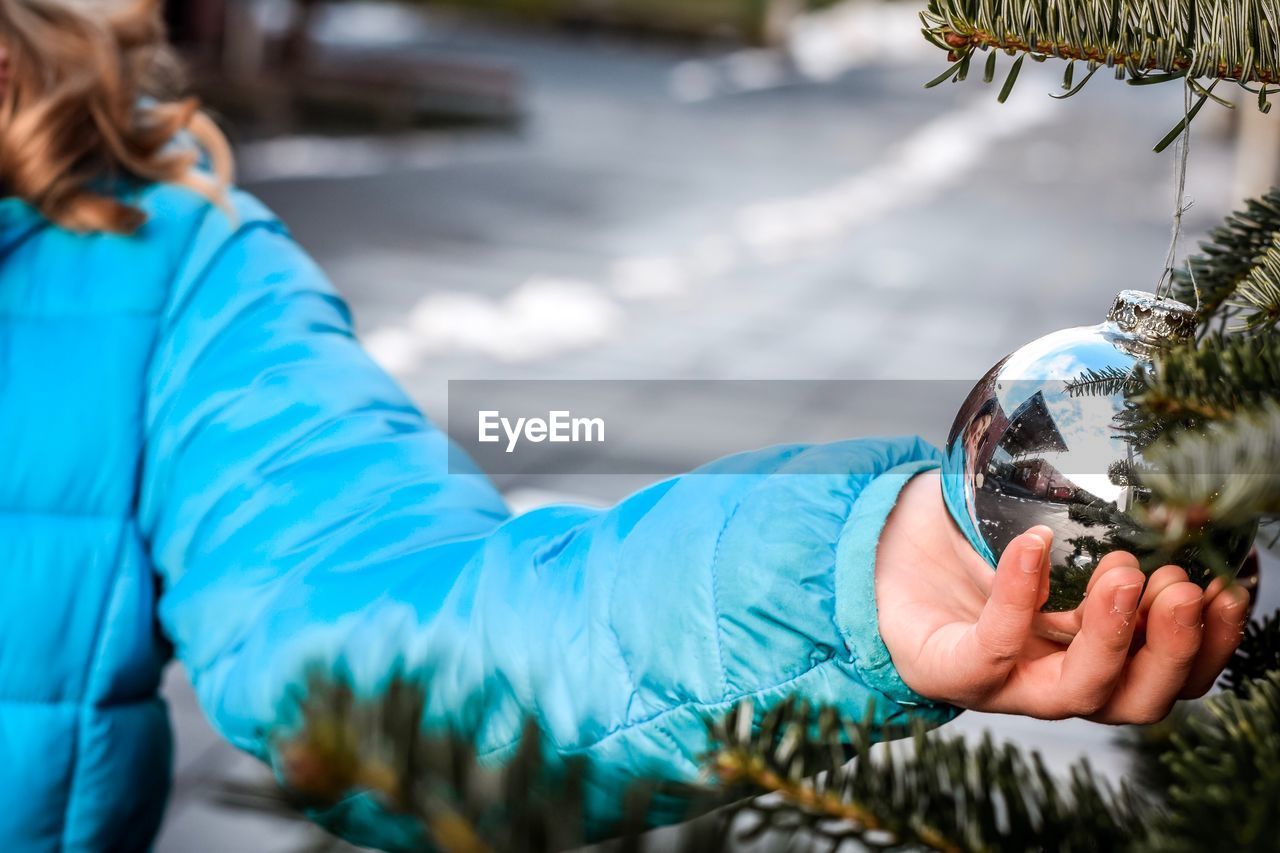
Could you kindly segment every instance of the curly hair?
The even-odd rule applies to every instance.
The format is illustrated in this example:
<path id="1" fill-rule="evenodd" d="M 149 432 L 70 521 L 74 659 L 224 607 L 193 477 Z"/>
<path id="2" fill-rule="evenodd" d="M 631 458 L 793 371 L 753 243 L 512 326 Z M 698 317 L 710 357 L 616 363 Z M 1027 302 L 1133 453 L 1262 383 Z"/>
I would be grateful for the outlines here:
<path id="1" fill-rule="evenodd" d="M 0 0 L 0 47 L 5 63 L 0 100 L 0 195 L 20 197 L 53 223 L 74 231 L 132 233 L 146 220 L 144 214 L 111 191 L 120 179 L 183 184 L 221 205 L 231 178 L 231 153 L 225 138 L 192 97 L 180 97 L 181 68 L 168 43 L 158 0 Z M 178 135 L 186 133 L 196 145 L 175 144 Z M 199 168 L 202 151 L 209 169 Z"/>

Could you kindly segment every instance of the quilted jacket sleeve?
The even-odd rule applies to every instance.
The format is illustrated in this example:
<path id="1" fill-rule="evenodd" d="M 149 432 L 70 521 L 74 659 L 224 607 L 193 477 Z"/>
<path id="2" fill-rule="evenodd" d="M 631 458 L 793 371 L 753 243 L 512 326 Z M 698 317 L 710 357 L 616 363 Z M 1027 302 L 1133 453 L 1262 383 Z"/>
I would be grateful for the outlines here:
<path id="1" fill-rule="evenodd" d="M 895 496 L 910 474 L 936 464 L 936 450 L 913 438 L 780 447 L 720 460 L 690 475 L 659 483 L 605 510 L 560 506 L 511 517 L 491 484 L 456 457 L 447 437 L 426 420 L 355 342 L 346 309 L 321 273 L 266 211 L 241 196 L 238 227 L 211 213 L 195 239 L 166 315 L 152 370 L 140 518 L 163 584 L 160 617 L 212 723 L 236 745 L 267 759 L 287 699 L 312 665 L 344 667 L 361 693 L 375 694 L 393 672 L 433 671 L 426 725 L 456 722 L 471 699 L 484 698 L 480 750 L 492 762 L 511 754 L 523 720 L 533 714 L 558 753 L 587 755 L 596 773 L 588 811 L 597 830 L 608 831 L 623 783 L 636 778 L 691 780 L 705 742 L 702 719 L 750 695 L 762 706 L 794 693 L 859 712 L 875 697 L 882 718 L 915 714 L 940 722 L 952 713 L 913 694 L 896 676 L 878 635 L 872 585 L 875 539 Z M 367 803 L 352 800 L 329 821 L 364 843 L 398 847 L 391 822 L 379 823 Z"/>

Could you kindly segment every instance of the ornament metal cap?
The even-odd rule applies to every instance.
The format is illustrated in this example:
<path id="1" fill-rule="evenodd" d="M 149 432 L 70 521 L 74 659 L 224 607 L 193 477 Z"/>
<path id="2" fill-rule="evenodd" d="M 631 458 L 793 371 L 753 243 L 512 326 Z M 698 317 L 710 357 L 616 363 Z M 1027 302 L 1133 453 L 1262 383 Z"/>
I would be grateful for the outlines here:
<path id="1" fill-rule="evenodd" d="M 1160 345 L 1189 341 L 1194 338 L 1196 326 L 1195 310 L 1183 303 L 1170 298 L 1160 298 L 1150 292 L 1135 290 L 1124 290 L 1117 295 L 1106 319 L 1144 343 Z"/>

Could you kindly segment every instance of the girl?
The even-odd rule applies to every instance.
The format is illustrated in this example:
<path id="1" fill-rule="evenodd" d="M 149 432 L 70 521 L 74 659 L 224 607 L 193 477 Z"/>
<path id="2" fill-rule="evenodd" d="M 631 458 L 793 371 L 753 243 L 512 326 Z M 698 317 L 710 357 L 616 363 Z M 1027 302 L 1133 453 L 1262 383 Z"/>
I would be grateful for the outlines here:
<path id="1" fill-rule="evenodd" d="M 486 762 L 508 757 L 529 714 L 545 729 L 550 750 L 587 755 L 596 770 L 587 809 L 596 832 L 610 829 L 623 786 L 633 778 L 691 780 L 704 742 L 702 718 L 752 696 L 761 709 L 791 694 L 861 712 L 873 698 L 879 720 L 947 721 L 962 707 L 1057 718 L 1080 714 L 1111 722 L 1158 720 L 1178 696 L 1205 692 L 1238 642 L 1248 597 L 1236 588 L 1202 591 L 1171 566 L 1146 583 L 1131 556 L 1111 554 L 1068 630 L 1040 630 L 1034 614 L 1046 595 L 1048 531 L 1037 527 L 1013 542 L 994 573 L 951 520 L 940 498 L 937 450 L 914 438 L 781 447 L 729 458 L 644 490 L 607 511 L 555 506 L 513 518 L 492 486 L 455 454 L 448 441 L 360 349 L 344 303 L 271 212 L 228 185 L 228 146 L 190 100 L 175 100 L 156 3 L 73 0 L 0 0 L 0 196 L 0 751 L 1 847 L 15 851 L 145 849 L 161 817 L 170 763 L 169 727 L 156 685 L 171 654 L 183 662 L 210 722 L 232 743 L 272 763 L 292 695 L 313 665 L 345 669 L 361 693 L 375 694 L 393 673 L 431 671 L 425 726 L 456 722 L 477 696 L 484 703 L 478 748 Z M 318 818 L 361 843 L 402 848 L 419 843 L 356 790 Z M 653 820 L 673 817 L 672 803 L 656 802 Z"/>

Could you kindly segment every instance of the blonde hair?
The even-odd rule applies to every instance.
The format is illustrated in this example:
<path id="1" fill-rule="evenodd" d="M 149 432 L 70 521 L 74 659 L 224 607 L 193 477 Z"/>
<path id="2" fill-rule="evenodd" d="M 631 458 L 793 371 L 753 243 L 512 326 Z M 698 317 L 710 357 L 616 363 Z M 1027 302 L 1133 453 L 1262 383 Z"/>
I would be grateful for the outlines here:
<path id="1" fill-rule="evenodd" d="M 145 221 L 145 215 L 116 196 L 111 189 L 120 178 L 184 184 L 221 205 L 231 177 L 231 149 L 214 123 L 199 110 L 197 99 L 179 96 L 179 65 L 169 46 L 158 0 L 0 0 L 0 49 L 8 54 L 8 72 L 0 102 L 0 194 L 20 197 L 54 223 L 71 230 L 132 233 Z M 185 131 L 196 144 L 172 144 Z M 202 149 L 209 165 L 207 173 L 198 167 Z"/>

